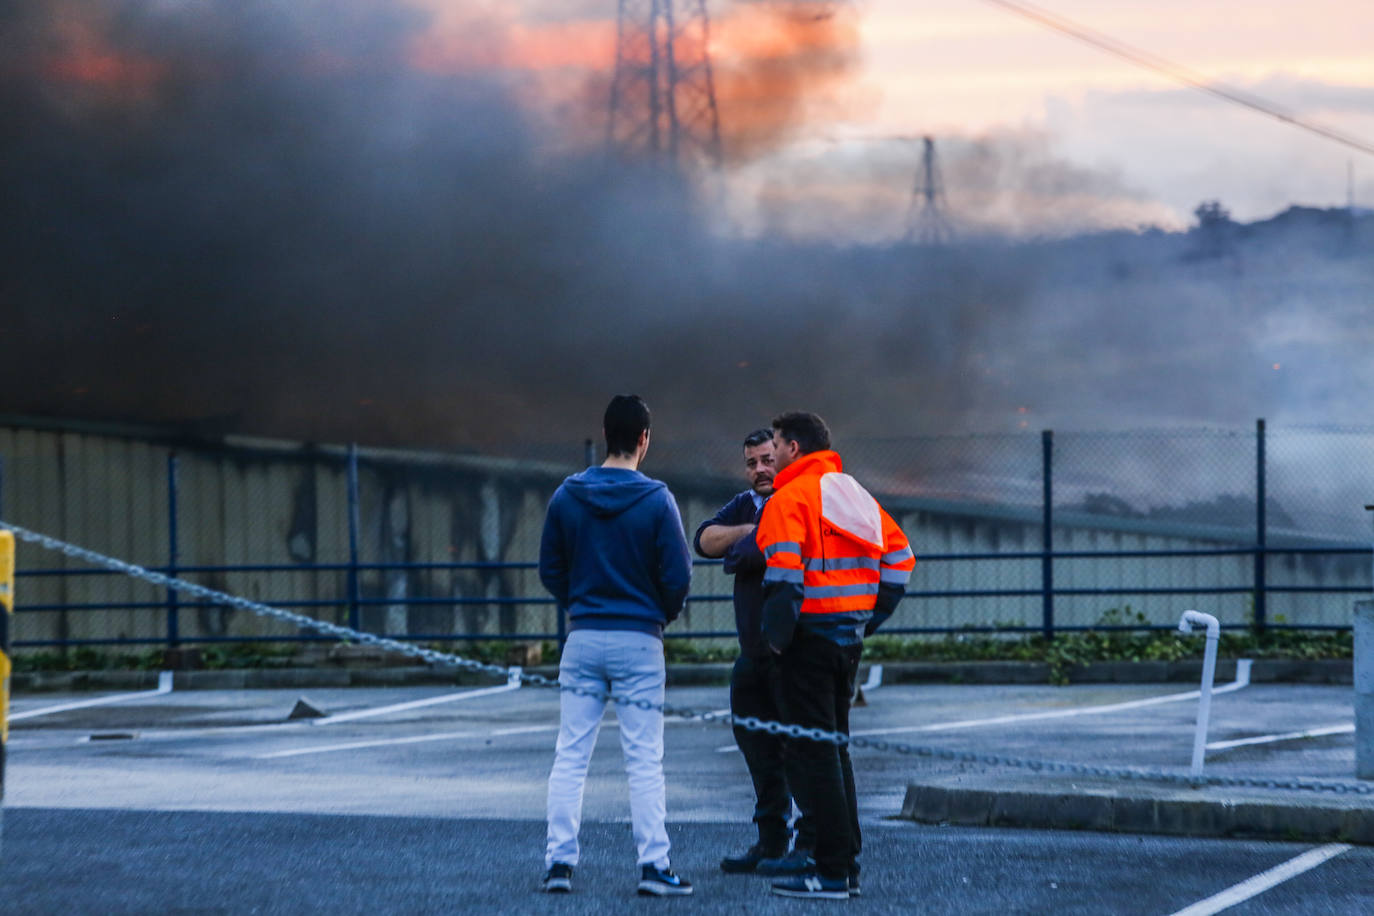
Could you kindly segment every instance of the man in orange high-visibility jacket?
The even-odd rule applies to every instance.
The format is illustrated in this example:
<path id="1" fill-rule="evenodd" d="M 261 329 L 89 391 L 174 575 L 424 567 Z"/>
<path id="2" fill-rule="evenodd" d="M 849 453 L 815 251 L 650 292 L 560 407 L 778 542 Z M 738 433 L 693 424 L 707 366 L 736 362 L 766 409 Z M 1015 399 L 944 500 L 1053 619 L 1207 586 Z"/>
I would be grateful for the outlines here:
<path id="1" fill-rule="evenodd" d="M 850 704 L 865 636 L 870 635 L 892 614 L 903 595 L 916 560 L 904 533 L 870 494 L 842 469 L 841 457 L 830 449 L 829 428 L 817 415 L 793 411 L 773 420 L 775 459 L 774 495 L 762 511 L 756 538 L 767 564 L 762 624 L 766 641 L 779 656 L 785 717 L 790 724 L 848 734 Z M 802 809 L 813 819 L 816 837 L 813 862 L 804 872 L 773 884 L 775 895 L 842 900 L 859 893 L 857 858 L 861 845 L 853 772 L 847 746 L 804 739 L 796 741 L 798 784 L 794 789 Z"/>

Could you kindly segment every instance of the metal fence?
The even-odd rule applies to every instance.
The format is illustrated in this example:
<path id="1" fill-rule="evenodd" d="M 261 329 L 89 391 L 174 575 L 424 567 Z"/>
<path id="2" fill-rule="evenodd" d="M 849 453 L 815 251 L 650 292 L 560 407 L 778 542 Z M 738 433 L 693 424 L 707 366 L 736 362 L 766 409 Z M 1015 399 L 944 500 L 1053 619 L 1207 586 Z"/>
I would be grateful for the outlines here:
<path id="1" fill-rule="evenodd" d="M 1182 607 L 1206 609 L 1230 628 L 1348 629 L 1351 595 L 1371 590 L 1369 522 L 1362 507 L 1374 497 L 1374 429 L 1267 428 L 1261 420 L 1252 431 L 1169 430 L 866 439 L 838 443 L 848 469 L 873 490 L 907 530 L 921 560 L 890 633 L 1023 632 L 1043 634 L 1102 627 L 1138 629 L 1171 627 Z M 517 458 L 352 449 L 242 440 L 211 446 L 107 430 L 0 425 L 0 518 L 214 588 L 396 638 L 435 643 L 481 639 L 561 639 L 564 622 L 539 584 L 535 566 L 544 506 L 557 484 L 592 458 L 583 442 Z M 14 648 L 303 641 L 317 637 L 225 607 L 193 602 L 111 573 L 69 567 L 63 558 L 25 551 L 19 557 Z M 689 533 L 745 482 L 737 443 L 656 442 L 645 471 L 666 480 L 679 500 Z M 699 561 L 685 618 L 668 632 L 673 638 L 722 639 L 734 636 L 729 579 L 715 562 Z"/>

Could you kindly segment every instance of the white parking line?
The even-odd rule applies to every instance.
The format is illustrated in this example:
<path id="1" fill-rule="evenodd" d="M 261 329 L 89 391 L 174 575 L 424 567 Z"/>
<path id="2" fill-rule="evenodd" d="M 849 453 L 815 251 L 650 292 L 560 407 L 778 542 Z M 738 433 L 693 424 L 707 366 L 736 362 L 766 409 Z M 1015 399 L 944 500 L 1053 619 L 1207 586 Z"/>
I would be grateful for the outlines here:
<path id="1" fill-rule="evenodd" d="M 312 724 L 318 726 L 358 720 L 403 711 L 508 692 L 519 689 L 521 685 L 519 668 L 514 668 L 509 671 L 507 683 L 500 686 L 464 691 L 418 700 L 361 710 L 355 712 L 338 715 L 328 715 L 323 718 L 310 720 Z"/>
<path id="2" fill-rule="evenodd" d="M 258 755 L 253 759 L 272 759 L 377 747 L 402 745 L 467 738 L 481 738 L 519 734 L 558 729 L 558 725 L 538 725 L 504 729 L 491 732 L 483 731 L 468 731 L 441 733 L 380 740 L 362 741 L 295 749 Z"/>
<path id="3" fill-rule="evenodd" d="M 159 673 L 158 687 L 154 690 L 123 694 L 111 695 L 18 713 L 9 715 L 10 722 L 67 711 L 123 702 L 135 699 L 157 696 L 173 692 L 173 671 L 163 671 Z"/>
<path id="4" fill-rule="evenodd" d="M 1355 729 L 1354 723 L 1348 723 L 1315 728 L 1303 731 L 1266 735 L 1234 740 L 1213 742 L 1206 745 L 1207 750 L 1219 750 L 1244 746 L 1340 734 L 1353 733 Z"/>
<path id="5" fill-rule="evenodd" d="M 1171 916 L 1210 916 L 1259 894 L 1283 882 L 1312 869 L 1352 848 L 1349 844 L 1329 844 L 1311 850 L 1175 913 Z"/>
<path id="6" fill-rule="evenodd" d="M 923 725 L 854 731 L 853 736 L 865 736 L 920 732 L 944 731 L 1028 721 L 1075 717 L 1199 699 L 1200 690 L 1186 692 L 1118 703 L 1080 707 L 1035 713 L 1020 714 Z M 1251 662 L 1247 658 L 1237 662 L 1237 676 L 1234 681 L 1212 691 L 1214 696 L 1239 690 L 1249 685 Z"/>
<path id="7" fill-rule="evenodd" d="M 921 725 L 851 731 L 851 735 L 858 737 L 923 732 L 935 732 L 1039 720 L 1054 719 L 1104 713 L 1198 699 L 1200 698 L 1200 690 L 1186 692 L 1117 703 L 1032 713 L 1019 714 Z M 1212 691 L 1214 696 L 1236 691 L 1250 685 L 1251 659 L 1242 659 L 1237 662 L 1236 680 Z M 738 749 L 734 744 L 716 748 L 717 753 L 727 753 Z"/>
<path id="8" fill-rule="evenodd" d="M 561 727 L 556 723 L 513 727 L 486 731 L 473 730 L 394 738 L 351 742 L 274 752 L 257 756 L 253 759 L 274 759 L 332 752 L 470 738 L 500 737 L 549 731 L 556 732 Z M 602 721 L 602 729 L 618 729 L 619 722 L 609 717 Z M 681 722 L 690 720 L 667 718 L 667 722 Z"/>

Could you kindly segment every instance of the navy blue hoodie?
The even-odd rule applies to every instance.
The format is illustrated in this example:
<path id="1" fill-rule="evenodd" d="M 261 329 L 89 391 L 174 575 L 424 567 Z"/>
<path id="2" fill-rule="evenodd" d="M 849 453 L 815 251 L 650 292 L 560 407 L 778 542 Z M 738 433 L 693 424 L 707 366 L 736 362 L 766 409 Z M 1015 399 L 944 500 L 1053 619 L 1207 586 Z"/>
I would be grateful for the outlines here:
<path id="1" fill-rule="evenodd" d="M 691 559 L 678 508 L 665 484 L 629 469 L 594 467 L 566 478 L 550 500 L 541 541 L 539 572 L 541 580 L 570 618 L 570 629 L 633 630 L 662 637 L 663 627 L 681 613 L 690 585 Z"/>

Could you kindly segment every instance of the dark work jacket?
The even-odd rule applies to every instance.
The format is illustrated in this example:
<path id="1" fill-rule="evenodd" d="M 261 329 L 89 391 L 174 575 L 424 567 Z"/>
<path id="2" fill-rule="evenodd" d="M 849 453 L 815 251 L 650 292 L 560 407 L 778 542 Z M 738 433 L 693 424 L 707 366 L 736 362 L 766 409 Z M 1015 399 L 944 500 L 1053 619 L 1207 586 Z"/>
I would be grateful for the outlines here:
<path id="1" fill-rule="evenodd" d="M 725 572 L 734 576 L 733 598 L 738 639 L 744 656 L 765 657 L 772 655 L 762 634 L 763 576 L 767 565 L 752 533 L 736 541 L 723 556 Z M 702 533 L 707 527 L 714 525 L 730 526 L 757 523 L 758 513 L 754 506 L 752 489 L 737 494 L 711 518 L 701 523 L 696 532 L 693 543 L 697 553 L 705 558 L 700 541 Z"/>
<path id="2" fill-rule="evenodd" d="M 542 535 L 539 568 L 540 579 L 569 617 L 570 629 L 633 630 L 662 637 L 663 627 L 681 613 L 690 585 L 691 559 L 677 506 L 666 485 L 633 470 L 593 467 L 567 478 L 550 501 Z"/>

